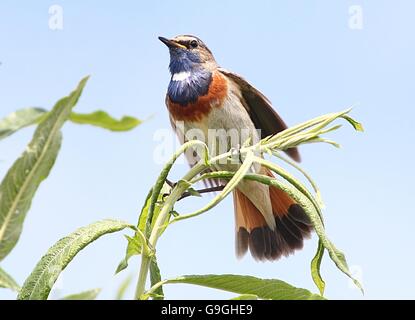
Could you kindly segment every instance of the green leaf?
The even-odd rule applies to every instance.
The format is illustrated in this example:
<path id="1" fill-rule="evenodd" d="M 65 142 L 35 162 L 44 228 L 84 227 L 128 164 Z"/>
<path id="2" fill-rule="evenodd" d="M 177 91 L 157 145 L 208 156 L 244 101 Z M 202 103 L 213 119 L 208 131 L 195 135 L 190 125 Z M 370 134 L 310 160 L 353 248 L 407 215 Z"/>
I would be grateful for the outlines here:
<path id="1" fill-rule="evenodd" d="M 20 289 L 19 285 L 16 282 L 12 277 L 1 268 L 0 269 L 0 288 L 7 288 L 16 291 L 17 293 Z"/>
<path id="2" fill-rule="evenodd" d="M 0 140 L 1 140 L 10 135 L 21 129 L 31 125 L 36 124 L 47 111 L 41 108 L 26 108 L 14 112 L 10 114 L 4 118 L 0 120 Z"/>
<path id="3" fill-rule="evenodd" d="M 117 291 L 116 298 L 114 299 L 118 300 L 122 300 L 125 295 L 125 293 L 130 285 L 132 280 L 132 276 L 130 275 L 124 280 L 123 280 Z"/>
<path id="4" fill-rule="evenodd" d="M 357 279 L 353 277 L 349 270 L 349 269 L 344 253 L 337 249 L 334 245 L 330 240 L 326 238 L 326 244 L 323 243 L 328 252 L 331 259 L 342 272 L 349 276 L 349 277 L 357 287 L 361 290 L 362 294 L 364 294 L 364 289 L 362 285 Z"/>
<path id="5" fill-rule="evenodd" d="M 364 130 L 364 128 L 362 124 L 351 117 L 347 115 L 343 115 L 342 118 L 343 118 L 347 121 L 353 126 L 356 131 L 363 132 Z"/>
<path id="6" fill-rule="evenodd" d="M 119 120 L 115 119 L 106 112 L 101 110 L 99 110 L 88 114 L 71 113 L 69 117 L 70 121 L 77 124 L 85 124 L 103 128 L 112 131 L 128 131 L 133 129 L 142 123 L 142 121 L 134 117 L 128 116 L 124 116 Z M 50 114 L 46 109 L 40 108 L 26 108 L 15 111 L 4 118 L 0 120 L 0 140 L 1 140 L 13 134 L 17 131 L 26 127 L 37 124 Z"/>
<path id="7" fill-rule="evenodd" d="M 145 231 L 147 219 L 152 197 L 152 190 L 150 190 L 140 214 L 138 224 L 138 230 L 134 237 L 126 237 L 128 242 L 125 256 L 118 266 L 116 270 L 116 274 L 124 270 L 128 267 L 128 262 L 131 257 L 135 255 L 139 255 L 142 253 L 142 249 L 143 235 L 139 235 L 138 232 L 144 233 Z M 168 194 L 171 190 L 171 188 L 166 182 L 161 189 L 158 199 L 154 206 L 154 212 L 151 223 L 151 229 L 153 228 L 156 220 L 160 212 L 161 206 L 162 208 L 164 194 Z M 167 224 L 162 227 L 161 234 L 167 226 Z"/>
<path id="8" fill-rule="evenodd" d="M 341 145 L 338 143 L 334 141 L 328 139 L 317 137 L 310 139 L 306 142 L 309 143 L 326 143 L 336 148 L 341 148 Z"/>
<path id="9" fill-rule="evenodd" d="M 89 114 L 85 114 L 73 113 L 70 116 L 70 120 L 75 123 L 80 124 L 86 124 L 95 126 L 99 127 L 113 131 L 128 131 L 133 129 L 142 123 L 140 120 L 130 116 L 124 116 L 119 120 L 115 119 L 105 112 L 101 110 L 99 110 Z"/>
<path id="10" fill-rule="evenodd" d="M 20 158 L 15 162 L 6 175 L 0 186 L 0 261 L 11 251 L 17 242 L 20 236 L 26 214 L 31 205 L 32 199 L 41 182 L 48 176 L 55 161 L 60 148 L 62 138 L 60 130 L 66 120 L 67 120 L 72 109 L 76 104 L 88 79 L 84 78 L 70 95 L 59 100 L 49 114 L 39 125 L 34 134 L 33 138 Z"/>
<path id="11" fill-rule="evenodd" d="M 164 199 L 164 194 L 170 194 L 171 188 L 165 181 L 165 179 L 159 179 L 154 186 L 150 192 L 149 197 L 147 198 L 145 206 L 140 214 L 138 227 L 145 235 L 148 239 L 150 236 L 150 234 L 161 208 Z M 172 166 L 168 165 L 162 171 L 161 175 L 166 174 L 166 178 L 170 167 Z"/>
<path id="12" fill-rule="evenodd" d="M 61 300 L 95 300 L 101 291 L 100 287 L 96 289 L 94 289 L 90 290 L 75 294 L 68 295 L 62 298 Z"/>
<path id="13" fill-rule="evenodd" d="M 139 219 L 137 226 L 138 230 L 133 238 L 127 238 L 128 244 L 126 250 L 126 254 L 123 260 L 119 264 L 116 270 L 116 274 L 124 270 L 128 267 L 128 262 L 131 257 L 135 255 L 140 255 L 142 252 L 142 246 L 143 236 L 138 235 L 138 231 L 144 233 L 146 229 L 147 221 L 150 207 L 153 200 L 153 188 L 148 194 L 145 202 L 140 214 Z M 154 204 L 154 210 L 152 218 L 149 222 L 151 229 L 153 228 L 162 206 L 164 195 L 169 193 L 171 191 L 171 187 L 165 182 L 160 188 L 159 195 Z M 163 228 L 162 233 L 167 226 L 167 223 Z"/>
<path id="14" fill-rule="evenodd" d="M 142 253 L 142 243 L 138 237 L 133 237 L 125 236 L 128 242 L 126 252 L 124 259 L 120 262 L 115 272 L 115 274 L 117 274 L 122 271 L 128 267 L 128 262 L 131 257 L 135 255 L 138 255 Z"/>
<path id="15" fill-rule="evenodd" d="M 283 178 L 295 187 L 294 191 L 301 195 L 301 194 L 305 196 L 312 204 L 314 207 L 314 209 L 317 213 L 322 223 L 323 221 L 323 217 L 321 208 L 319 202 L 316 197 L 314 197 L 308 189 L 297 179 L 287 171 L 273 163 L 261 158 L 257 158 L 257 162 L 266 167 L 270 169 L 274 172 L 279 176 Z"/>
<path id="16" fill-rule="evenodd" d="M 161 281 L 161 277 L 160 270 L 158 266 L 156 257 L 155 254 L 152 258 L 151 256 L 150 265 L 150 276 L 151 286 L 155 285 Z M 153 292 L 154 296 L 153 300 L 163 300 L 164 298 L 164 294 L 162 286 L 160 286 Z"/>
<path id="17" fill-rule="evenodd" d="M 179 283 L 196 285 L 237 293 L 243 295 L 254 295 L 261 299 L 284 300 L 323 300 L 324 297 L 312 293 L 308 290 L 294 287 L 284 281 L 273 279 L 262 279 L 250 276 L 223 274 L 225 275 L 188 275 L 173 279 L 164 281 L 165 284 L 175 283 Z"/>
<path id="18" fill-rule="evenodd" d="M 141 210 L 139 217 L 138 223 L 137 225 L 138 229 L 144 232 L 146 227 L 146 223 L 148 215 L 148 211 L 150 207 L 152 196 L 153 198 L 153 189 L 151 189 L 148 194 L 146 198 L 145 202 Z M 155 201 L 157 202 L 157 198 Z M 151 220 L 150 223 L 151 225 Z"/>
<path id="19" fill-rule="evenodd" d="M 128 242 L 124 259 L 118 264 L 115 275 L 124 270 L 128 267 L 128 263 L 130 258 L 135 255 L 140 255 L 142 252 L 142 242 L 140 237 L 136 234 L 133 238 L 126 236 Z M 137 225 L 139 230 L 144 231 L 150 203 L 152 195 L 152 191 L 151 189 L 148 195 L 147 194 L 146 200 L 142 209 L 139 217 L 139 221 Z"/>
<path id="20" fill-rule="evenodd" d="M 312 278 L 319 290 L 321 295 L 324 295 L 325 285 L 325 283 L 321 275 L 320 268 L 324 253 L 324 246 L 320 239 L 318 243 L 318 248 L 315 257 L 312 259 L 311 264 L 311 272 Z"/>
<path id="21" fill-rule="evenodd" d="M 171 193 L 171 187 L 166 183 L 164 183 L 161 188 L 158 196 L 154 205 L 154 211 L 150 223 L 150 230 L 152 230 L 162 207 L 164 203 L 164 195 Z M 146 202 L 142 210 L 139 218 L 138 229 L 144 233 L 145 232 L 147 220 L 153 196 L 152 195 L 152 190 L 147 197 Z M 162 234 L 164 231 L 166 226 L 165 225 L 161 232 Z"/>
<path id="22" fill-rule="evenodd" d="M 46 300 L 55 282 L 60 274 L 78 253 L 84 248 L 103 235 L 120 231 L 128 227 L 134 228 L 129 223 L 115 220 L 103 220 L 78 229 L 74 232 L 58 241 L 55 245 L 51 247 L 45 255 L 41 259 L 25 282 L 18 296 L 19 300 Z"/>
<path id="23" fill-rule="evenodd" d="M 243 294 L 245 295 L 240 295 L 236 297 L 229 299 L 232 300 L 258 300 L 258 296 L 257 295 L 247 294 Z"/>

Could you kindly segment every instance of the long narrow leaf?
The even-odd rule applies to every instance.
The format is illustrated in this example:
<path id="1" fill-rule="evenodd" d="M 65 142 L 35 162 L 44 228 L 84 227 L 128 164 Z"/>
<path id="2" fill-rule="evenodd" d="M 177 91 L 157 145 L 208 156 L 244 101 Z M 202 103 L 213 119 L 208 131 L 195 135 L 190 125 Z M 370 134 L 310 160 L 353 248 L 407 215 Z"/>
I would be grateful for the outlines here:
<path id="1" fill-rule="evenodd" d="M 119 120 L 115 119 L 106 112 L 101 110 L 99 110 L 92 113 L 86 114 L 72 113 L 70 116 L 70 120 L 75 123 L 80 124 L 84 124 L 91 125 L 103 128 L 108 130 L 115 131 L 128 131 L 133 129 L 138 126 L 142 122 L 138 119 L 130 116 L 124 116 Z"/>
<path id="2" fill-rule="evenodd" d="M 161 281 L 161 277 L 160 270 L 158 266 L 156 256 L 152 256 L 154 257 L 151 257 L 150 266 L 150 276 L 151 286 L 155 285 Z M 162 285 L 153 292 L 154 296 L 154 300 L 163 300 L 164 298 L 164 294 Z"/>
<path id="3" fill-rule="evenodd" d="M 104 220 L 89 225 L 85 227 L 80 228 L 68 236 L 61 239 L 53 246 L 49 250 L 41 259 L 25 282 L 18 296 L 19 300 L 46 300 L 55 282 L 60 274 L 78 253 L 84 248 L 103 235 L 120 231 L 128 227 L 132 227 L 129 223 L 113 220 Z"/>
<path id="4" fill-rule="evenodd" d="M 7 288 L 16 291 L 16 292 L 20 290 L 20 288 L 19 286 L 13 278 L 1 268 L 0 269 L 0 288 Z"/>
<path id="5" fill-rule="evenodd" d="M 10 135 L 21 129 L 34 124 L 38 122 L 41 117 L 45 114 L 46 110 L 41 108 L 26 108 L 24 109 L 18 110 L 10 114 L 4 118 L 0 120 L 0 140 L 1 140 Z"/>
<path id="6" fill-rule="evenodd" d="M 113 131 L 129 131 L 135 128 L 142 123 L 142 121 L 132 116 L 124 116 L 118 120 L 113 117 L 106 112 L 101 110 L 98 110 L 91 113 L 84 114 L 72 112 L 70 115 L 69 120 L 74 123 L 79 124 L 90 125 Z M 26 108 L 15 111 L 4 118 L 0 120 L 0 140 L 5 138 L 26 127 L 37 124 L 47 117 L 49 113 L 46 109 L 32 107 L 34 108 Z"/>
<path id="7" fill-rule="evenodd" d="M 88 79 L 84 78 L 70 95 L 59 100 L 53 109 L 49 114 L 39 125 L 35 132 L 32 140 L 29 144 L 21 157 L 13 164 L 0 186 L 0 261 L 11 251 L 17 242 L 20 236 L 26 214 L 31 205 L 32 199 L 41 182 L 48 176 L 55 161 L 60 148 L 62 138 L 60 130 L 66 120 L 67 120 L 72 109 L 76 104 Z"/>
<path id="8" fill-rule="evenodd" d="M 126 250 L 125 256 L 118 266 L 116 270 L 116 274 L 122 271 L 128 267 L 128 263 L 130 258 L 135 255 L 140 255 L 142 252 L 143 234 L 145 231 L 148 214 L 151 201 L 152 197 L 152 190 L 150 190 L 140 214 L 136 233 L 134 237 L 130 237 L 126 236 L 128 242 Z M 155 221 L 159 214 L 163 199 L 163 194 L 167 194 L 171 191 L 171 187 L 165 183 L 161 190 L 157 201 L 154 207 L 154 212 L 151 223 L 151 228 L 153 228 Z"/>
<path id="9" fill-rule="evenodd" d="M 322 296 L 312 293 L 305 289 L 297 288 L 283 281 L 274 279 L 262 279 L 250 276 L 225 274 L 223 275 L 187 275 L 174 279 L 164 281 L 164 284 L 168 284 L 177 283 L 197 285 L 231 292 L 243 295 L 248 295 L 252 298 L 253 295 L 261 299 L 284 300 L 325 300 Z"/>
<path id="10" fill-rule="evenodd" d="M 137 236 L 133 237 L 125 236 L 127 240 L 127 246 L 125 256 L 118 265 L 115 274 L 117 274 L 122 271 L 126 269 L 128 267 L 128 263 L 130 258 L 135 255 L 138 255 L 142 253 L 142 248 L 143 248 L 141 239 Z"/>
<path id="11" fill-rule="evenodd" d="M 322 277 L 320 269 L 322 260 L 324 255 L 324 248 L 325 250 L 323 243 L 319 239 L 317 251 L 314 258 L 312 259 L 311 264 L 311 272 L 312 278 L 319 290 L 321 295 L 324 295 L 325 286 L 325 282 Z"/>
<path id="12" fill-rule="evenodd" d="M 118 288 L 117 291 L 115 299 L 118 300 L 122 300 L 124 297 L 126 292 L 130 285 L 132 280 L 132 276 L 130 275 L 125 279 L 124 279 Z"/>
<path id="13" fill-rule="evenodd" d="M 90 290 L 75 294 L 68 295 L 62 298 L 62 300 L 95 300 L 101 291 L 100 287 L 96 289 L 94 289 Z"/>
<path id="14" fill-rule="evenodd" d="M 250 294 L 242 294 L 244 295 L 240 295 L 236 297 L 229 299 L 232 300 L 258 300 L 258 296 Z"/>

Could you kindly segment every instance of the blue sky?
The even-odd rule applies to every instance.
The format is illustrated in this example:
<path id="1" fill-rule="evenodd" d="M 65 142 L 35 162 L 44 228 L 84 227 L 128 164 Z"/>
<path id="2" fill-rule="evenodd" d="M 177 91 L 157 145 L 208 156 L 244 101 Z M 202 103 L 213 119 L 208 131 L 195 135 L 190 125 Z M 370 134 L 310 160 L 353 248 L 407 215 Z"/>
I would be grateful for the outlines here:
<path id="1" fill-rule="evenodd" d="M 415 218 L 411 206 L 414 156 L 413 143 L 415 44 L 413 40 L 415 3 L 408 1 L 263 1 L 247 2 L 226 0 L 221 2 L 171 1 L 119 1 L 111 4 L 100 1 L 1 1 L 0 6 L 0 118 L 19 108 L 31 106 L 51 107 L 57 99 L 66 94 L 88 73 L 92 76 L 77 107 L 76 112 L 88 112 L 101 108 L 116 116 L 128 114 L 147 120 L 134 131 L 117 134 L 86 126 L 65 125 L 63 147 L 52 173 L 39 189 L 26 219 L 22 236 L 16 248 L 0 265 L 22 283 L 39 259 L 54 242 L 79 227 L 100 219 L 112 217 L 135 222 L 140 208 L 161 167 L 152 157 L 158 142 L 152 138 L 157 130 L 170 127 L 163 98 L 169 81 L 167 49 L 156 39 L 158 35 L 196 34 L 207 43 L 220 65 L 241 74 L 271 99 L 275 107 L 290 125 L 325 113 L 339 110 L 354 105 L 353 115 L 365 125 L 366 133 L 356 133 L 347 126 L 330 136 L 344 146 L 339 150 L 322 144 L 301 147 L 304 168 L 315 178 L 321 189 L 326 206 L 325 212 L 327 231 L 333 242 L 345 252 L 354 273 L 361 277 L 367 293 L 363 297 L 327 258 L 323 261 L 322 272 L 327 284 L 326 296 L 333 299 L 415 298 L 413 291 L 415 262 L 412 253 L 415 244 L 412 233 Z M 164 278 L 187 274 L 224 273 L 248 274 L 266 278 L 279 278 L 295 285 L 316 291 L 310 276 L 309 263 L 316 249 L 316 236 L 307 242 L 303 251 L 274 263 L 257 263 L 248 256 L 239 262 L 234 256 L 233 209 L 231 198 L 198 219 L 175 224 L 165 233 L 158 246 L 159 265 Z M 139 258 L 133 258 L 128 270 L 117 276 L 112 275 L 124 253 L 125 241 L 120 233 L 101 239 L 79 254 L 62 275 L 51 297 L 99 287 L 103 288 L 102 298 L 113 298 L 120 282 L 127 276 L 137 274 Z M 30 139 L 34 129 L 30 128 L 0 142 L 0 176 L 4 175 Z M 165 288 L 167 298 L 228 298 L 231 294 L 183 285 L 172 285 Z M 63 30 L 52 31 L 48 28 L 49 7 L 55 4 L 62 6 L 64 17 Z M 360 5 L 363 13 L 363 29 L 350 29 L 350 5 Z M 176 210 L 185 213 L 207 202 L 210 197 L 183 202 Z M 178 179 L 188 168 L 180 164 L 173 172 Z M 0 289 L 0 298 L 13 298 L 15 294 Z M 133 293 L 134 283 L 127 294 L 130 298 Z"/>

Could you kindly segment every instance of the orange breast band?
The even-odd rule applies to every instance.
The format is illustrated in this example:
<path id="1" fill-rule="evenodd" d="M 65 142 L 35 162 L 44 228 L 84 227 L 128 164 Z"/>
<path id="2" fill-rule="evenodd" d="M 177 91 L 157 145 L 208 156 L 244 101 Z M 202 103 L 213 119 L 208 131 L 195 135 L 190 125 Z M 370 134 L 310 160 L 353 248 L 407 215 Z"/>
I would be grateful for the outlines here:
<path id="1" fill-rule="evenodd" d="M 166 103 L 169 111 L 175 121 L 200 121 L 206 116 L 210 113 L 211 109 L 215 107 L 221 107 L 225 98 L 227 94 L 227 82 L 224 75 L 217 72 L 213 75 L 207 94 L 199 97 L 195 103 L 189 103 L 186 105 L 181 105 L 177 103 L 172 102 L 167 96 Z"/>

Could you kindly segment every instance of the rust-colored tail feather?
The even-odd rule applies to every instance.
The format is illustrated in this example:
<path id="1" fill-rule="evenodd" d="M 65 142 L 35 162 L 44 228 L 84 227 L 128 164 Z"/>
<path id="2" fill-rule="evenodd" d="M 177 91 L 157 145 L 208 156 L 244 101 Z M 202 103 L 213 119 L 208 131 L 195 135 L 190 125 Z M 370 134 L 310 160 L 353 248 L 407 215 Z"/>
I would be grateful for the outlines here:
<path id="1" fill-rule="evenodd" d="M 302 208 L 291 199 L 288 194 L 275 187 L 270 187 L 270 195 L 273 212 L 275 219 L 276 227 L 273 231 L 267 224 L 261 213 L 247 197 L 240 191 L 235 189 L 234 194 L 234 198 L 236 225 L 236 253 L 238 257 L 243 256 L 249 249 L 253 257 L 258 260 L 278 260 L 282 255 L 286 256 L 303 247 L 303 240 L 310 237 L 312 230 L 312 224 Z M 262 168 L 268 176 L 273 176 L 270 170 Z"/>

